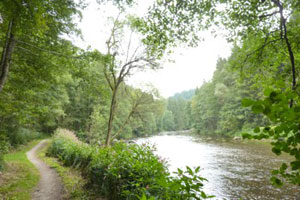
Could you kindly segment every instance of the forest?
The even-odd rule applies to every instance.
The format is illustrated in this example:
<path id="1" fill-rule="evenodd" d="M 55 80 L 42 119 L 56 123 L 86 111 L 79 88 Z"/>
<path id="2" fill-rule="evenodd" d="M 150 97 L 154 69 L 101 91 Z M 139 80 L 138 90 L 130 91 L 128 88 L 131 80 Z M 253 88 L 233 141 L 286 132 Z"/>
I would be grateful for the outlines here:
<path id="1" fill-rule="evenodd" d="M 21 196 L 14 196 L 25 172 L 18 170 L 22 164 L 19 157 L 10 157 L 18 150 L 22 152 L 26 163 L 23 167 L 32 178 L 31 189 L 24 186 L 24 190 L 33 191 L 39 180 L 38 173 L 27 159 L 22 149 L 34 144 L 38 141 L 48 141 L 42 158 L 49 166 L 55 165 L 58 171 L 75 170 L 79 182 L 73 183 L 67 173 L 61 173 L 62 179 L 68 182 L 65 187 L 67 199 L 162 199 L 200 199 L 213 198 L 214 193 L 208 194 L 203 190 L 206 180 L 201 174 L 200 168 L 179 169 L 174 177 L 168 170 L 168 164 L 154 153 L 155 147 L 144 145 L 127 144 L 126 141 L 157 135 L 161 133 L 189 130 L 190 134 L 200 137 L 204 135 L 218 137 L 252 139 L 264 140 L 275 155 L 288 154 L 290 159 L 274 169 L 269 177 L 273 185 L 280 186 L 290 184 L 300 188 L 300 107 L 299 103 L 300 37 L 300 2 L 293 0 L 207 0 L 200 1 L 188 0 L 154 0 L 144 15 L 140 16 L 131 11 L 143 1 L 127 0 L 96 0 L 97 6 L 118 9 L 120 15 L 105 19 L 110 28 L 105 45 L 105 51 L 89 48 L 81 48 L 71 38 L 82 38 L 82 31 L 78 25 L 83 11 L 88 5 L 90 1 L 80 0 L 0 0 L 0 199 L 32 199 L 19 192 Z M 200 85 L 167 98 L 160 95 L 160 91 L 152 85 L 136 87 L 128 83 L 134 74 L 143 71 L 157 71 L 164 67 L 163 60 L 177 47 L 195 47 L 202 44 L 201 31 L 210 31 L 212 35 L 217 35 L 220 27 L 226 32 L 222 34 L 232 46 L 229 58 L 219 58 L 212 78 Z M 18 180 L 14 183 L 10 183 L 9 170 L 16 170 L 11 172 Z M 199 59 L 199 67 L 204 67 Z M 92 188 L 87 192 L 85 187 Z"/>

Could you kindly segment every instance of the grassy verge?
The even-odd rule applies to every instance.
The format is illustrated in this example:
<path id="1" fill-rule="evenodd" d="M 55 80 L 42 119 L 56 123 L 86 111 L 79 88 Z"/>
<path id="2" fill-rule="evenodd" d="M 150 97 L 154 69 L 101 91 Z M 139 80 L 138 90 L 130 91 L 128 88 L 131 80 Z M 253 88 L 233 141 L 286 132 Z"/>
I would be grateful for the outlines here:
<path id="1" fill-rule="evenodd" d="M 63 166 L 56 158 L 48 157 L 45 155 L 48 148 L 51 142 L 50 142 L 39 152 L 39 157 L 52 168 L 54 168 L 57 172 L 61 178 L 64 186 L 65 194 L 64 198 L 67 199 L 76 199 L 80 200 L 89 199 L 95 199 L 91 197 L 91 196 L 84 187 L 86 185 L 86 181 L 77 170 L 73 169 L 72 168 Z"/>
<path id="2" fill-rule="evenodd" d="M 27 159 L 26 152 L 28 151 L 41 141 L 39 140 L 35 140 L 30 142 L 26 145 L 20 147 L 12 152 L 7 154 L 4 156 L 5 166 L 3 170 L 0 175 L 0 199 L 8 199 L 27 200 L 31 199 L 31 193 L 33 189 L 37 184 L 39 180 L 39 175 L 38 171 L 31 162 Z"/>

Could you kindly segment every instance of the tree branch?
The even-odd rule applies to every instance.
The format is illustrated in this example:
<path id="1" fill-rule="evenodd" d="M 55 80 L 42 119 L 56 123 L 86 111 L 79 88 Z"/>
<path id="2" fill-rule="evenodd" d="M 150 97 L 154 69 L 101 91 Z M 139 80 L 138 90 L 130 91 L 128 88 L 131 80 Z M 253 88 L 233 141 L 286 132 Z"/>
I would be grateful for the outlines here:
<path id="1" fill-rule="evenodd" d="M 259 16 L 259 20 L 260 19 L 272 16 L 276 14 L 279 14 L 281 12 L 277 11 L 273 11 L 275 12 L 271 13 Z"/>

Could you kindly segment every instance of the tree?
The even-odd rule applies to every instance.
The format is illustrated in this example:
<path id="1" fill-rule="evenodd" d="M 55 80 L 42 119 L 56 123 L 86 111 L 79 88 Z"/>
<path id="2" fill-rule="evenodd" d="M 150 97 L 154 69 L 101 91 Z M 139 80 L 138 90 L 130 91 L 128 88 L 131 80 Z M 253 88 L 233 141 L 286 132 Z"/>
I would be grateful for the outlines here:
<path id="1" fill-rule="evenodd" d="M 4 42 L 1 55 L 0 66 L 0 92 L 2 91 L 8 75 L 11 62 L 12 62 L 14 49 L 17 48 L 30 51 L 30 49 L 34 48 L 44 52 L 60 54 L 49 49 L 51 44 L 55 45 L 63 34 L 80 33 L 76 28 L 72 18 L 76 15 L 80 15 L 79 9 L 82 4 L 71 1 L 55 1 L 47 0 L 43 1 L 35 0 L 4 0 L 0 2 L 0 11 L 3 22 L 0 27 L 7 32 L 5 36 L 2 32 L 0 36 Z M 47 44 L 47 48 L 41 48 L 41 44 Z"/>
<path id="2" fill-rule="evenodd" d="M 169 131 L 174 131 L 175 129 L 174 117 L 172 112 L 168 110 L 166 110 L 165 114 L 164 112 L 163 121 L 163 129 Z"/>
<path id="3" fill-rule="evenodd" d="M 104 62 L 104 74 L 108 84 L 111 91 L 111 99 L 109 115 L 108 123 L 106 140 L 105 144 L 108 146 L 114 136 L 112 136 L 112 128 L 118 99 L 117 98 L 118 91 L 122 83 L 133 73 L 139 70 L 154 69 L 158 67 L 158 65 L 155 61 L 155 57 L 149 53 L 147 48 L 138 43 L 138 46 L 133 49 L 132 45 L 133 41 L 133 36 L 134 32 L 132 29 L 129 37 L 127 45 L 126 52 L 122 52 L 122 45 L 124 45 L 122 34 L 124 29 L 125 23 L 123 23 L 117 18 L 114 23 L 110 36 L 106 43 L 107 45 L 107 51 L 106 58 Z"/>

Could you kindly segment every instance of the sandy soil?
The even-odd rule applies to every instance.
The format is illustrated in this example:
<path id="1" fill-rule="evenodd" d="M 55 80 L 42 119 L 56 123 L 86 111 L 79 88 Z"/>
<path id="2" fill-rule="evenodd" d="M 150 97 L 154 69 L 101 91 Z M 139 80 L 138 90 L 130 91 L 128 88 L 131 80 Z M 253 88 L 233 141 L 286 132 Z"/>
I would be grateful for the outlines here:
<path id="1" fill-rule="evenodd" d="M 27 152 L 27 156 L 30 161 L 36 166 L 39 171 L 40 175 L 40 180 L 38 185 L 32 195 L 32 199 L 35 200 L 61 200 L 63 195 L 63 187 L 60 179 L 54 169 L 52 169 L 48 166 L 39 158 L 38 157 L 38 153 L 41 148 L 47 144 L 47 140 L 43 140 L 33 148 L 29 151 Z"/>

